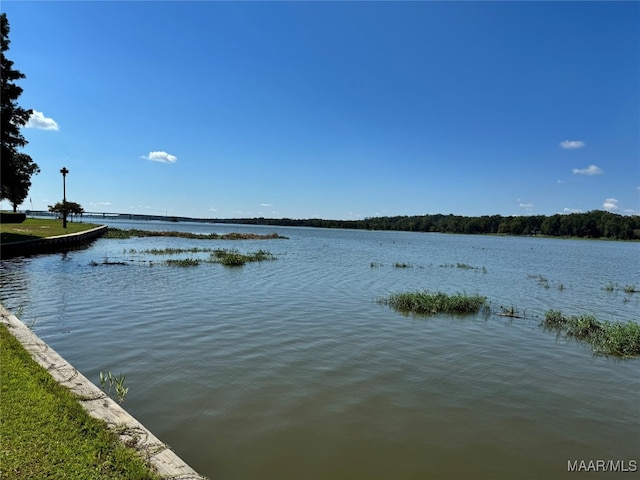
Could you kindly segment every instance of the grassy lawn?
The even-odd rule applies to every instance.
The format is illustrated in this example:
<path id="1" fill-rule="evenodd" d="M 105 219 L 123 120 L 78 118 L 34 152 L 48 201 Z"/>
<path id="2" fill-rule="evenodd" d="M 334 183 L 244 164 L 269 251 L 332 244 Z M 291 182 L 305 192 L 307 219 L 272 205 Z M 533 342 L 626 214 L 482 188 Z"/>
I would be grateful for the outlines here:
<path id="1" fill-rule="evenodd" d="M 91 479 L 128 479 L 137 480 L 158 478 L 134 451 L 123 446 L 105 423 L 89 416 L 68 390 L 56 383 L 46 371 L 36 363 L 22 346 L 8 331 L 6 325 L 0 325 L 0 458 L 0 477 L 18 480 L 51 478 L 80 480 Z"/>
<path id="2" fill-rule="evenodd" d="M 97 227 L 99 225 L 88 223 L 67 222 L 67 229 L 62 228 L 62 220 L 48 219 L 36 219 L 28 218 L 22 223 L 15 224 L 11 223 L 0 224 L 0 243 L 7 243 L 41 238 L 62 235 L 72 233 L 76 233 Z"/>

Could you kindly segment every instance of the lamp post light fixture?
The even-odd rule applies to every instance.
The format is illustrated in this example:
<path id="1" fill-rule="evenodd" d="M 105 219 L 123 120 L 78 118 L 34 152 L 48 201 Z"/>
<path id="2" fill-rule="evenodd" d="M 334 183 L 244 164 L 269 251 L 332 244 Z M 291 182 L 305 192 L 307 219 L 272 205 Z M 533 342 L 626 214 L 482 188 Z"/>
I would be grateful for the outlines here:
<path id="1" fill-rule="evenodd" d="M 63 167 L 60 171 L 63 177 L 63 207 L 62 211 L 63 219 L 63 228 L 65 229 L 67 228 L 67 224 L 66 213 L 67 215 L 66 206 L 66 176 L 69 172 L 69 170 L 65 167 Z"/>

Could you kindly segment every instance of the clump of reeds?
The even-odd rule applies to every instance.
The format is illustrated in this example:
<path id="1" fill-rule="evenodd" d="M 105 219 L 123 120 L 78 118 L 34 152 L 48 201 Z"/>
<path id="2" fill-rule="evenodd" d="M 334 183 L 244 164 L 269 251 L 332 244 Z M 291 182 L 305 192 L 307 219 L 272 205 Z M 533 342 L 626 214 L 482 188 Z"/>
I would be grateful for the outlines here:
<path id="1" fill-rule="evenodd" d="M 466 270 L 470 270 L 481 271 L 484 273 L 488 273 L 486 267 L 476 267 L 469 264 L 459 262 L 455 264 L 446 263 L 439 265 L 439 267 L 446 268 L 458 268 Z"/>
<path id="2" fill-rule="evenodd" d="M 258 262 L 268 260 L 274 260 L 275 258 L 272 253 L 262 250 L 247 254 L 242 254 L 236 250 L 216 249 L 211 255 L 212 262 L 221 264 L 227 266 L 241 266 L 249 262 Z"/>
<path id="3" fill-rule="evenodd" d="M 426 291 L 409 292 L 392 294 L 388 298 L 379 300 L 379 302 L 402 312 L 411 312 L 419 314 L 436 314 L 440 313 L 453 314 L 458 314 L 477 313 L 481 307 L 486 307 L 486 297 L 478 295 L 469 295 L 458 293 L 451 295 L 440 292 L 431 293 Z"/>
<path id="4" fill-rule="evenodd" d="M 189 267 L 198 266 L 201 260 L 192 258 L 188 258 L 186 259 L 169 259 L 165 261 L 166 264 L 170 266 L 185 267 Z"/>
<path id="5" fill-rule="evenodd" d="M 214 250 L 210 248 L 196 248 L 198 247 L 190 248 L 172 248 L 168 247 L 163 249 L 157 249 L 155 248 L 151 249 L 147 249 L 140 252 L 141 253 L 156 255 L 168 255 L 184 253 L 193 253 L 210 252 Z"/>
<path id="6" fill-rule="evenodd" d="M 397 268 L 410 268 L 411 266 L 412 265 L 404 262 L 396 262 L 395 264 L 394 262 L 394 267 Z"/>
<path id="7" fill-rule="evenodd" d="M 599 354 L 627 357 L 632 357 L 640 355 L 640 324 L 631 321 L 626 323 L 603 321 L 599 321 L 592 315 L 582 315 L 564 316 L 561 311 L 549 310 L 545 315 L 542 325 L 546 328 L 554 330 L 568 337 L 589 343 L 595 352 Z"/>

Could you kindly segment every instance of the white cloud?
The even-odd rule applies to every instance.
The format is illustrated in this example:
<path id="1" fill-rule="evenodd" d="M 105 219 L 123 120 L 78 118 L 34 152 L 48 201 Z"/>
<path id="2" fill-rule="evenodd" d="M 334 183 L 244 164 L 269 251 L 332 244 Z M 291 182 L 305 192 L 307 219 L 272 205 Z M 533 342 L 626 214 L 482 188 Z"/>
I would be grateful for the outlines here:
<path id="1" fill-rule="evenodd" d="M 110 206 L 111 204 L 111 202 L 107 201 L 104 201 L 100 202 L 90 202 L 89 205 L 92 206 Z"/>
<path id="2" fill-rule="evenodd" d="M 606 198 L 603 204 L 603 208 L 608 211 L 614 211 L 618 209 L 618 200 L 614 198 Z"/>
<path id="3" fill-rule="evenodd" d="M 218 209 L 214 207 L 210 207 L 209 210 L 209 211 L 213 212 L 217 212 L 218 210 Z"/>
<path id="4" fill-rule="evenodd" d="M 26 124 L 26 128 L 34 128 L 44 130 L 49 130 L 58 131 L 59 127 L 56 121 L 51 118 L 45 117 L 43 113 L 35 110 L 34 109 Z"/>
<path id="5" fill-rule="evenodd" d="M 581 169 L 574 168 L 573 171 L 574 174 L 585 175 L 594 175 L 601 174 L 604 172 L 598 166 L 594 165 L 589 165 L 587 168 Z"/>
<path id="6" fill-rule="evenodd" d="M 526 210 L 530 210 L 534 208 L 534 205 L 531 203 L 519 203 L 519 207 L 526 209 Z"/>
<path id="7" fill-rule="evenodd" d="M 583 148 L 586 144 L 582 141 L 578 140 L 567 140 L 560 142 L 560 144 L 561 148 L 566 149 L 576 149 Z"/>
<path id="8" fill-rule="evenodd" d="M 563 213 L 569 213 L 567 214 L 574 213 L 582 213 L 582 210 L 578 209 L 564 208 L 563 211 Z"/>
<path id="9" fill-rule="evenodd" d="M 162 151 L 152 151 L 146 156 L 142 156 L 141 158 L 152 161 L 163 163 L 176 163 L 177 157 L 166 152 Z"/>
<path id="10" fill-rule="evenodd" d="M 265 203 L 261 203 L 260 206 L 263 207 L 271 207 L 272 205 L 273 204 Z"/>

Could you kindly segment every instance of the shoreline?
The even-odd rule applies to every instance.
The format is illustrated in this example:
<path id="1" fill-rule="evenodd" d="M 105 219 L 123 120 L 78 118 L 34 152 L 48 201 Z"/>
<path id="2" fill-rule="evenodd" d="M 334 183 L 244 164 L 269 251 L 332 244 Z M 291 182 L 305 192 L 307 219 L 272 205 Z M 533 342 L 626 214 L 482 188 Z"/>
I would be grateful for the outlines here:
<path id="1" fill-rule="evenodd" d="M 100 226 L 87 230 L 81 232 L 14 242 L 4 243 L 1 244 L 0 256 L 2 260 L 22 256 L 61 251 L 75 248 L 87 244 L 104 235 L 109 228 L 105 225 Z"/>
<path id="2" fill-rule="evenodd" d="M 122 444 L 137 451 L 141 458 L 153 468 L 161 478 L 188 480 L 206 480 L 206 477 L 200 475 L 149 430 L 98 387 L 90 381 L 33 332 L 19 319 L 0 304 L 1 321 L 7 328 L 10 334 L 15 337 L 36 362 L 46 370 L 56 382 L 72 393 L 82 407 L 92 417 L 105 422 L 108 428 L 115 433 Z"/>

